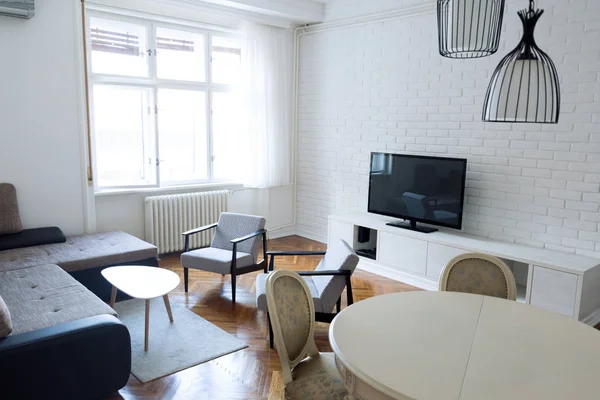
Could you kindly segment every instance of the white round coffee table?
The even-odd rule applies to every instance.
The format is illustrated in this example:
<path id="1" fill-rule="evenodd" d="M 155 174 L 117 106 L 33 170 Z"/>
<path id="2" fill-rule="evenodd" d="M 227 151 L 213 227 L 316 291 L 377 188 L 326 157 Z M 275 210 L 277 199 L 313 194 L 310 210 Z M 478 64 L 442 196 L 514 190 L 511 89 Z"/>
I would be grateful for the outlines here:
<path id="1" fill-rule="evenodd" d="M 597 399 L 600 370 L 600 332 L 571 318 L 516 302 L 478 295 L 448 292 L 407 292 L 377 296 L 358 302 L 340 312 L 330 326 L 329 337 L 338 368 L 354 399 L 473 400 L 540 400 Z"/>
<path id="2" fill-rule="evenodd" d="M 107 281 L 113 285 L 110 303 L 111 308 L 115 304 L 117 292 L 119 290 L 134 298 L 146 300 L 145 315 L 145 337 L 144 350 L 148 352 L 149 313 L 150 315 L 150 300 L 162 296 L 170 321 L 174 322 L 168 297 L 168 293 L 175 289 L 180 282 L 179 276 L 172 271 L 156 267 L 128 265 L 111 267 L 102 270 L 102 274 Z"/>

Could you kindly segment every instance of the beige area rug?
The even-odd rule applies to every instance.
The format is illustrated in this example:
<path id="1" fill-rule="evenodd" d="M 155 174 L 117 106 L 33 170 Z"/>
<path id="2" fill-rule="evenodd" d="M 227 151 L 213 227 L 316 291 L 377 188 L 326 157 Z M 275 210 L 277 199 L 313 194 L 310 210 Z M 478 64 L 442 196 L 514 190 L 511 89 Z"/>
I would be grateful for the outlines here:
<path id="1" fill-rule="evenodd" d="M 248 347 L 248 345 L 185 308 L 176 304 L 171 304 L 174 322 L 170 323 L 162 298 L 152 299 L 150 306 L 149 339 L 149 352 L 144 352 L 145 306 L 145 300 L 135 299 L 117 303 L 115 307 L 120 319 L 129 329 L 132 345 L 132 374 L 144 383 L 173 373 L 214 359 Z"/>

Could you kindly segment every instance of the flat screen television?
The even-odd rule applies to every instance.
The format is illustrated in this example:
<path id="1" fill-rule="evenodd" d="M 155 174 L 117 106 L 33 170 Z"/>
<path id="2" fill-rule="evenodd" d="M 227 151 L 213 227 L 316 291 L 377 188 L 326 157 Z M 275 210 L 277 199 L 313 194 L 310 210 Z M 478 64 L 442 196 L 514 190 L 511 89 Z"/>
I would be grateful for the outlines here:
<path id="1" fill-rule="evenodd" d="M 467 159 L 463 159 L 380 153 L 371 153 L 371 160 L 368 205 L 368 212 L 404 219 L 407 223 L 394 222 L 387 225 L 429 233 L 438 230 L 430 227 L 417 226 L 417 222 L 446 227 L 461 229 L 462 222 Z"/>

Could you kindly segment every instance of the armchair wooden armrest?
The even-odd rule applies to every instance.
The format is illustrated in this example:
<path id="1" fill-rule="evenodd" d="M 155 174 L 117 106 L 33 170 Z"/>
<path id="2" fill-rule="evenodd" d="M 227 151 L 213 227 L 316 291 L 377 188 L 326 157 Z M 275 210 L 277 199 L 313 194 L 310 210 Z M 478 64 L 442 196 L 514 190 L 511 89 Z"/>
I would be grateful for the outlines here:
<path id="1" fill-rule="evenodd" d="M 271 256 L 269 263 L 269 271 L 274 271 L 274 260 L 275 256 L 309 256 L 318 255 L 322 256 L 326 254 L 326 251 L 271 251 L 267 252 L 267 256 Z"/>
<path id="2" fill-rule="evenodd" d="M 265 234 L 266 232 L 266 230 L 264 229 L 260 229 L 250 234 L 237 238 L 230 240 L 230 242 L 236 244 L 252 238 L 261 234 Z"/>
<path id="3" fill-rule="evenodd" d="M 199 233 L 209 229 L 214 228 L 219 224 L 216 223 L 212 223 L 214 224 L 207 225 L 197 228 L 187 231 L 182 233 L 183 236 L 187 236 Z"/>
<path id="4" fill-rule="evenodd" d="M 237 257 L 237 245 L 242 242 L 248 240 L 262 234 L 263 250 L 263 260 L 257 263 L 256 265 L 263 266 L 265 274 L 267 271 L 267 250 L 266 229 L 260 229 L 256 231 L 247 235 L 230 240 L 233 245 L 232 250 L 232 254 L 231 271 L 232 277 L 236 269 Z"/>
<path id="5" fill-rule="evenodd" d="M 182 234 L 185 238 L 184 247 L 184 252 L 190 251 L 189 250 L 189 238 L 191 235 L 199 233 L 207 230 L 213 228 L 217 227 L 218 223 L 212 223 L 214 224 L 207 225 L 187 231 L 182 233 Z"/>
<path id="6" fill-rule="evenodd" d="M 304 271 L 296 271 L 301 276 L 345 276 L 347 293 L 347 302 L 348 306 L 353 304 L 353 296 L 351 282 L 351 276 L 354 271 L 341 269 L 342 270 L 336 270 Z"/>

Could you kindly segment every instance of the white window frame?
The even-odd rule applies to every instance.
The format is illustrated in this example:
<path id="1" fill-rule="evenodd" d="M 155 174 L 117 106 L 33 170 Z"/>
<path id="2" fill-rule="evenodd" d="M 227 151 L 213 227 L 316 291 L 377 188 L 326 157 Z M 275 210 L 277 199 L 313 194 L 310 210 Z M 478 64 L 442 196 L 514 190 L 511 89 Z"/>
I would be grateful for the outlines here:
<path id="1" fill-rule="evenodd" d="M 187 186 L 221 184 L 236 184 L 228 179 L 214 179 L 213 120 L 212 116 L 213 92 L 229 92 L 233 91 L 233 85 L 212 83 L 212 66 L 211 53 L 213 36 L 239 38 L 237 31 L 225 28 L 221 30 L 214 27 L 208 28 L 191 26 L 183 21 L 181 25 L 175 23 L 124 15 L 92 9 L 86 9 L 86 40 L 89 45 L 87 50 L 88 80 L 90 95 L 89 100 L 92 158 L 94 165 L 93 171 L 94 191 L 98 193 L 130 191 L 154 189 L 169 189 Z M 151 106 L 154 110 L 151 114 L 151 129 L 149 133 L 154 139 L 154 154 L 156 158 L 155 179 L 156 184 L 138 185 L 99 186 L 96 150 L 96 143 L 93 87 L 98 84 L 107 85 L 142 87 L 148 88 L 153 92 L 150 100 Z M 91 17 L 136 24 L 145 27 L 148 33 L 147 40 L 148 48 L 156 48 L 156 29 L 163 28 L 191 32 L 204 35 L 205 39 L 204 43 L 206 80 L 201 82 L 161 79 L 157 77 L 157 60 L 155 55 L 149 57 L 149 77 L 138 77 L 93 73 L 91 56 L 92 52 L 90 22 Z M 173 89 L 192 90 L 205 92 L 206 96 L 207 152 L 207 178 L 203 179 L 162 182 L 160 174 L 160 147 L 157 115 L 161 111 L 158 103 L 158 89 Z"/>

